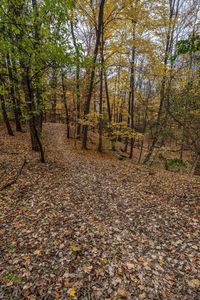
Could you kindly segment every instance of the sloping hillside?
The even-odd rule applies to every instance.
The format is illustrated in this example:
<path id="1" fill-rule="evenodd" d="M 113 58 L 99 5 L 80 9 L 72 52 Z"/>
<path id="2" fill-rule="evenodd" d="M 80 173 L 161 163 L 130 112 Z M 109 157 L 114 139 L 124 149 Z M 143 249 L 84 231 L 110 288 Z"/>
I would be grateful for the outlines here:
<path id="1" fill-rule="evenodd" d="M 122 162 L 106 154 L 101 155 L 93 151 L 74 150 L 73 143 L 66 140 L 65 126 L 60 124 L 46 124 L 44 140 L 48 163 L 44 164 L 39 163 L 37 155 L 30 151 L 29 140 L 25 133 L 9 138 L 1 134 L 0 171 L 0 188 L 12 179 L 26 157 L 26 162 L 16 182 L 0 192 L 1 228 L 0 299 L 32 300 L 41 299 L 135 299 L 195 300 L 199 299 L 198 289 L 200 285 L 198 269 L 199 250 L 198 246 L 199 228 L 198 212 L 200 199 L 200 177 L 189 178 L 188 176 L 162 171 L 151 172 L 146 168 L 134 164 L 128 160 Z"/>

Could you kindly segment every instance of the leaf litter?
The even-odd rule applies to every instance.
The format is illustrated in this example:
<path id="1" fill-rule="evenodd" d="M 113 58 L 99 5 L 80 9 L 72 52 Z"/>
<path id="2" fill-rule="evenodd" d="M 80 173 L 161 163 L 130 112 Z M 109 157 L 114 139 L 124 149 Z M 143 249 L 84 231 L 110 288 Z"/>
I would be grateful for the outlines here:
<path id="1" fill-rule="evenodd" d="M 1 260 L 0 265 L 0 299 L 25 299 L 29 300 L 46 299 L 98 299 L 102 300 L 121 299 L 135 300 L 140 299 L 195 300 L 199 299 L 199 221 L 198 214 L 200 195 L 200 182 L 198 177 L 190 178 L 186 175 L 174 174 L 160 170 L 150 173 L 148 169 L 127 160 L 120 161 L 108 154 L 101 155 L 94 151 L 83 152 L 73 147 L 73 142 L 66 140 L 65 126 L 61 124 L 45 124 L 45 146 L 48 157 L 45 165 L 39 164 L 37 155 L 29 150 L 29 139 L 25 133 L 9 138 L 2 136 L 4 152 L 0 156 L 0 183 L 8 181 L 16 171 L 22 160 L 26 156 L 27 163 L 17 182 L 0 193 L 1 220 L 0 237 Z M 15 156 L 6 152 L 18 152 Z"/>

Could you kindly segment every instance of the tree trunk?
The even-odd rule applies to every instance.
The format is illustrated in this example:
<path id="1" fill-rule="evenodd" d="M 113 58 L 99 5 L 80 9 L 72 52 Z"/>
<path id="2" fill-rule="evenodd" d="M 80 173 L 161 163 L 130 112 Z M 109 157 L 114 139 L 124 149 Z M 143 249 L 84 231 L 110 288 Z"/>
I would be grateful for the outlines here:
<path id="1" fill-rule="evenodd" d="M 131 125 L 131 129 L 134 130 L 134 117 L 135 93 L 135 46 L 133 46 L 132 49 L 132 53 L 131 68 L 130 85 L 130 113 L 131 117 L 130 119 Z M 133 156 L 133 154 L 134 140 L 135 140 L 132 136 L 130 143 L 130 152 L 129 156 L 130 160 Z M 133 42 L 135 41 L 135 37 L 136 23 L 133 19 L 132 22 L 133 29 L 132 34 L 132 38 Z"/>
<path id="2" fill-rule="evenodd" d="M 20 62 L 23 69 L 22 72 L 22 82 L 24 90 L 25 99 L 28 113 L 29 119 L 29 124 L 31 139 L 32 150 L 41 152 L 41 143 L 42 142 L 38 143 L 39 136 L 38 132 L 37 123 L 34 114 L 35 107 L 34 103 L 33 92 L 31 84 L 29 72 L 29 68 L 24 66 L 23 63 L 24 62 Z M 41 155 L 42 157 L 42 152 Z"/>
<path id="3" fill-rule="evenodd" d="M 18 116 L 19 116 L 21 122 L 22 115 L 21 106 L 20 108 L 21 103 L 20 94 L 20 87 L 17 69 L 16 66 L 16 62 L 13 58 L 12 60 L 13 70 L 15 81 L 16 81 L 15 86 L 15 87 L 16 103 L 18 112 Z"/>
<path id="4" fill-rule="evenodd" d="M 99 140 L 98 151 L 101 152 L 102 152 L 102 142 L 103 124 L 103 73 L 104 63 L 104 59 L 103 55 L 104 55 L 103 51 L 104 45 L 103 31 L 103 27 L 102 25 L 101 40 L 101 57 L 100 74 L 100 87 L 99 104 Z"/>
<path id="5" fill-rule="evenodd" d="M 160 92 L 160 102 L 158 114 L 156 124 L 156 129 L 154 135 L 153 140 L 148 153 L 143 162 L 145 164 L 149 161 L 153 153 L 154 149 L 158 142 L 163 128 L 162 120 L 166 98 L 166 93 L 167 73 L 167 65 L 172 49 L 173 40 L 174 32 L 175 25 L 179 9 L 180 0 L 178 0 L 176 4 L 176 9 L 175 6 L 175 0 L 169 0 L 169 25 L 167 34 L 165 50 L 164 62 L 164 69 Z"/>
<path id="6" fill-rule="evenodd" d="M 79 120 L 77 122 L 77 137 L 80 137 L 81 132 L 80 115 L 80 80 L 80 54 L 79 49 L 77 44 L 76 39 L 74 32 L 74 26 L 73 21 L 70 22 L 71 28 L 71 32 L 74 46 L 76 53 L 76 102 L 77 118 L 75 119 Z"/>
<path id="7" fill-rule="evenodd" d="M 108 86 L 106 70 L 104 70 L 104 74 L 105 88 L 106 96 L 107 108 L 109 124 L 111 127 L 112 121 L 112 113 L 111 111 L 110 100 Z M 114 140 L 112 134 L 112 128 L 109 128 L 108 133 L 109 131 L 109 139 L 110 137 L 112 151 L 115 151 L 115 145 Z M 104 55 L 103 57 L 103 65 L 104 63 Z"/>
<path id="8" fill-rule="evenodd" d="M 94 81 L 96 65 L 95 66 L 96 62 L 100 41 L 103 25 L 104 6 L 106 1 L 107 0 L 101 0 L 100 4 L 98 20 L 98 24 L 96 42 L 93 56 L 93 60 L 92 62 L 90 80 L 89 85 L 88 94 L 84 109 L 84 118 L 87 119 L 87 115 L 89 114 L 90 110 L 90 105 L 92 96 Z M 83 130 L 82 147 L 83 149 L 87 149 L 87 139 L 88 129 L 88 125 L 84 124 L 86 125 L 83 125 Z"/>
<path id="9" fill-rule="evenodd" d="M 146 101 L 145 110 L 145 115 L 143 121 L 143 137 L 140 149 L 140 155 L 139 153 L 138 163 L 140 163 L 142 157 L 143 149 L 145 142 L 145 136 L 147 125 L 148 110 L 148 106 L 151 93 L 151 89 L 150 80 L 149 83 L 149 88 L 147 97 Z"/>
<path id="10" fill-rule="evenodd" d="M 64 81 L 64 76 L 62 73 L 62 83 L 63 97 L 63 101 L 65 109 L 66 120 L 67 130 L 67 137 L 69 140 L 70 136 L 70 132 L 69 119 L 68 107 L 67 103 L 66 92 Z"/>
<path id="11" fill-rule="evenodd" d="M 57 78 L 56 69 L 53 69 L 52 81 L 51 85 L 52 91 L 51 108 L 52 116 L 52 122 L 56 122 L 56 114 L 57 98 L 57 91 L 56 93 L 57 85 Z"/>
<path id="12" fill-rule="evenodd" d="M 14 114 L 15 117 L 16 131 L 22 132 L 22 129 L 20 119 L 19 111 L 18 107 L 19 103 L 18 103 L 15 95 L 14 84 L 13 72 L 11 62 L 10 54 L 8 53 L 6 58 L 8 74 L 9 78 L 10 86 L 10 96 L 12 101 Z"/>
<path id="13" fill-rule="evenodd" d="M 197 155 L 194 165 L 192 169 L 192 173 L 191 175 L 194 175 L 192 174 L 197 175 L 200 176 L 200 154 L 197 154 Z"/>
<path id="14" fill-rule="evenodd" d="M 7 131 L 10 136 L 14 136 L 14 134 L 10 124 L 6 109 L 5 101 L 4 96 L 0 94 L 0 98 L 2 111 L 3 117 L 7 130 Z"/>
<path id="15" fill-rule="evenodd" d="M 42 86 L 41 79 L 41 74 L 38 74 L 35 80 L 35 85 L 36 85 L 34 94 L 37 112 L 37 114 L 35 117 L 35 123 L 38 135 L 40 135 L 42 131 L 43 115 L 43 95 L 42 97 L 43 92 L 41 86 Z M 41 38 L 42 39 L 40 31 L 41 31 L 41 25 L 39 13 L 38 8 L 38 1 L 36 0 L 32 0 L 32 6 L 35 17 L 34 20 L 34 35 L 35 39 L 34 46 L 35 50 L 38 50 L 38 48 L 41 42 Z"/>
<path id="16" fill-rule="evenodd" d="M 104 75 L 105 87 L 106 97 L 107 105 L 107 109 L 109 122 L 111 125 L 112 120 L 112 116 L 110 104 L 110 100 L 108 87 L 107 76 L 106 71 L 104 71 Z M 103 64 L 104 62 L 104 57 L 103 59 Z"/>

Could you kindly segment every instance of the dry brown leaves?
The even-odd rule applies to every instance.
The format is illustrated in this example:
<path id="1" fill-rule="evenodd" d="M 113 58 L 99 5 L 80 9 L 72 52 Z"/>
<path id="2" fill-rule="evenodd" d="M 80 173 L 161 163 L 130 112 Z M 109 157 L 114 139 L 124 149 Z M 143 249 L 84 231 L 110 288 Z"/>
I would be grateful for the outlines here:
<path id="1" fill-rule="evenodd" d="M 65 138 L 65 126 L 58 124 L 47 124 L 45 128 L 45 142 L 49 161 L 44 165 L 39 163 L 37 155 L 29 151 L 29 141 L 26 134 L 19 134 L 13 138 L 3 138 L 3 151 L 19 152 L 19 154 L 0 154 L 0 181 L 6 181 L 15 171 L 18 164 L 25 154 L 28 162 L 16 184 L 0 193 L 1 221 L 1 229 L 0 299 L 32 300 L 47 299 L 70 299 L 101 300 L 122 299 L 135 300 L 140 299 L 193 300 L 198 299 L 199 281 L 198 265 L 199 257 L 198 239 L 199 235 L 199 223 L 196 210 L 200 197 L 200 183 L 197 177 L 192 179 L 166 172 L 157 172 L 149 176 L 149 171 L 128 161 L 120 161 L 104 154 L 100 155 L 94 152 L 83 152 L 73 149 L 73 142 L 67 142 Z"/>

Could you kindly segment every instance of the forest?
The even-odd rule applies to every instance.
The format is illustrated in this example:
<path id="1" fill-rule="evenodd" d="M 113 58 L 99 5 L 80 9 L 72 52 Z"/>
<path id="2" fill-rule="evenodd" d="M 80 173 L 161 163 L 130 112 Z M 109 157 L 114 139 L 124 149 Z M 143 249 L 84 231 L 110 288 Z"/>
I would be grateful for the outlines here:
<path id="1" fill-rule="evenodd" d="M 0 9 L 0 300 L 61 300 L 68 299 L 91 300 L 117 300 L 121 299 L 136 300 L 198 300 L 200 296 L 199 250 L 200 172 L 200 0 L 1 0 Z"/>

